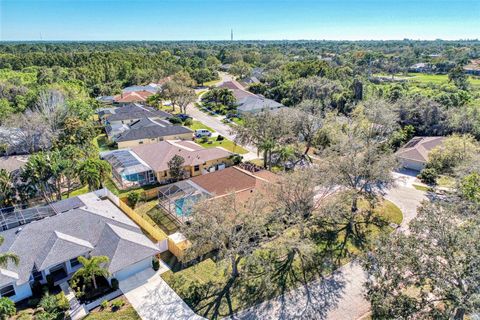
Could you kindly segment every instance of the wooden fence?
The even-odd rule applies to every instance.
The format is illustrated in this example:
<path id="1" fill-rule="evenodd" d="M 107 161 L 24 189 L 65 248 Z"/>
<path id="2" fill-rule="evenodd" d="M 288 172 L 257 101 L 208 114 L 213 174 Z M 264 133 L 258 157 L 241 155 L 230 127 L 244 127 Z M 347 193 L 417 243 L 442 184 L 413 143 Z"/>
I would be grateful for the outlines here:
<path id="1" fill-rule="evenodd" d="M 157 229 L 144 219 L 132 209 L 125 203 L 123 201 L 119 201 L 119 206 L 122 211 L 126 214 L 145 231 L 157 242 L 159 242 L 165 239 L 166 235 Z"/>

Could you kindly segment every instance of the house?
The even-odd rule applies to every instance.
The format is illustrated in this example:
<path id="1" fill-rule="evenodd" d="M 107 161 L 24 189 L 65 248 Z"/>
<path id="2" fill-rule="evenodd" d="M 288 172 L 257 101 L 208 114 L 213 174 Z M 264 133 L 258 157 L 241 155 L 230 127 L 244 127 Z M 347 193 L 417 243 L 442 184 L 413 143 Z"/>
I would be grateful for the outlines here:
<path id="1" fill-rule="evenodd" d="M 242 99 L 238 102 L 237 112 L 241 115 L 254 114 L 265 111 L 274 111 L 285 107 L 281 104 L 271 99 L 268 99 L 260 95 L 252 95 L 254 96 L 249 96 Z"/>
<path id="2" fill-rule="evenodd" d="M 149 92 L 153 94 L 155 94 L 161 89 L 161 85 L 160 85 L 156 83 L 151 83 L 147 85 L 137 85 L 126 87 L 123 90 L 122 88 L 122 93 L 127 94 L 125 93 L 136 92 L 140 92 L 144 91 Z"/>
<path id="3" fill-rule="evenodd" d="M 192 141 L 171 140 L 154 143 L 141 145 L 127 149 L 117 150 L 102 154 L 102 157 L 111 164 L 113 176 L 120 188 L 125 188 L 158 182 L 165 183 L 171 180 L 168 163 L 175 155 L 181 156 L 184 160 L 184 167 L 187 177 L 193 177 L 215 171 L 221 170 L 232 165 L 231 153 L 222 148 L 216 147 L 206 149 Z"/>
<path id="4" fill-rule="evenodd" d="M 127 104 L 132 103 L 146 104 L 147 98 L 152 95 L 155 94 L 150 91 L 144 90 L 140 90 L 142 91 L 133 91 L 123 92 L 120 94 L 113 97 L 113 100 L 114 104 L 123 105 Z"/>
<path id="5" fill-rule="evenodd" d="M 403 168 L 412 170 L 417 171 L 421 171 L 425 166 L 428 161 L 428 156 L 430 152 L 436 147 L 442 144 L 445 138 L 446 137 L 414 137 L 401 148 L 396 152 L 396 156 Z"/>
<path id="6" fill-rule="evenodd" d="M 187 221 L 191 213 L 191 209 L 195 203 L 204 199 L 212 199 L 230 194 L 234 194 L 238 201 L 242 202 L 247 200 L 252 196 L 260 192 L 268 194 L 269 185 L 277 181 L 278 176 L 268 171 L 259 169 L 255 167 L 251 170 L 248 166 L 241 165 L 232 167 L 219 171 L 195 177 L 159 188 L 159 204 L 169 215 L 181 222 Z"/>
<path id="7" fill-rule="evenodd" d="M 120 281 L 128 278 L 152 266 L 152 257 L 160 252 L 158 247 L 142 233 L 141 229 L 131 220 L 108 198 L 104 198 L 101 190 L 64 200 L 42 207 L 27 209 L 22 211 L 2 214 L 1 230 L 0 235 L 5 239 L 0 248 L 1 253 L 10 252 L 17 254 L 20 261 L 18 267 L 11 263 L 0 269 L 0 296 L 9 297 L 14 303 L 32 296 L 31 286 L 36 282 L 46 283 L 48 278 L 53 279 L 55 286 L 65 282 L 81 267 L 77 257 L 107 256 L 110 260 L 106 266 L 110 274 L 109 281 L 114 278 Z"/>
<path id="8" fill-rule="evenodd" d="M 121 107 L 109 108 L 104 108 L 97 110 L 97 113 L 101 122 L 104 124 L 129 124 L 144 118 L 150 118 L 154 120 L 163 120 L 168 119 L 172 116 L 169 113 L 139 104 L 135 103 L 131 103 Z"/>
<path id="9" fill-rule="evenodd" d="M 27 163 L 28 159 L 28 155 L 22 155 L 20 156 L 4 156 L 0 157 L 0 169 L 3 169 L 12 174 L 17 174 L 23 166 Z"/>
<path id="10" fill-rule="evenodd" d="M 165 120 L 155 120 L 151 118 L 142 118 L 128 125 L 128 128 L 113 128 L 111 125 L 106 127 L 106 132 L 112 134 L 116 132 L 115 130 L 120 133 L 116 135 L 108 135 L 109 139 L 117 143 L 118 149 L 144 144 L 153 143 L 165 140 L 189 140 L 193 139 L 193 131 L 185 127 L 178 125 L 174 125 Z"/>
<path id="11" fill-rule="evenodd" d="M 464 70 L 467 74 L 480 76 L 480 59 L 476 59 L 478 60 L 471 60 L 470 63 L 464 66 Z"/>
<path id="12" fill-rule="evenodd" d="M 417 63 L 409 67 L 409 72 L 421 73 L 430 72 L 432 71 L 432 67 L 430 64 L 426 63 Z"/>

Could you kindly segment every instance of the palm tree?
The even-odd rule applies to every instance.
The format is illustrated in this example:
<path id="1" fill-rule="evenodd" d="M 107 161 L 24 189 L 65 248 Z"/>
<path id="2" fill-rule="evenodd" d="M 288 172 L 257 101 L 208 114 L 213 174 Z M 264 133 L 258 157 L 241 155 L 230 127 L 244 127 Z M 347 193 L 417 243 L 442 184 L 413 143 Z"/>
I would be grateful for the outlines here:
<path id="1" fill-rule="evenodd" d="M 97 289 L 96 277 L 99 276 L 108 277 L 110 274 L 107 269 L 103 265 L 109 262 L 109 258 L 106 256 L 94 256 L 89 259 L 81 256 L 77 259 L 83 266 L 78 270 L 77 270 L 73 276 L 73 278 L 79 277 L 83 278 L 85 282 L 91 281 L 95 289 Z"/>
<path id="2" fill-rule="evenodd" d="M 5 268 L 8 264 L 8 262 L 11 262 L 18 266 L 19 262 L 19 258 L 16 254 L 8 252 L 0 254 L 0 267 L 1 267 Z M 3 244 L 4 240 L 4 239 L 1 235 L 0 237 L 0 246 Z"/>
<path id="3" fill-rule="evenodd" d="M 10 173 L 4 169 L 0 169 L 0 207 L 8 207 L 13 205 L 14 197 L 15 195 L 14 186 L 12 182 L 13 180 L 11 173 Z"/>
<path id="4" fill-rule="evenodd" d="M 102 187 L 103 181 L 107 178 L 111 171 L 111 168 L 108 162 L 98 159 L 92 158 L 84 161 L 79 165 L 79 175 L 80 181 L 84 184 L 88 184 L 89 191 L 94 191 Z"/>

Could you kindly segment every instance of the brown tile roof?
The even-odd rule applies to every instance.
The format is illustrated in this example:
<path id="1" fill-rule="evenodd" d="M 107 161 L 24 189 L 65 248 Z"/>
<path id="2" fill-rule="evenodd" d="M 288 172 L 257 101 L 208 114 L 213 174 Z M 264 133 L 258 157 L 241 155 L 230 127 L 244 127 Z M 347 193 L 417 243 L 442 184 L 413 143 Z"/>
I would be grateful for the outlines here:
<path id="1" fill-rule="evenodd" d="M 204 162 L 228 157 L 233 154 L 224 149 L 217 147 L 205 149 L 192 141 L 170 140 L 156 143 L 146 144 L 136 146 L 130 149 L 151 167 L 155 171 L 161 171 L 168 170 L 168 163 L 175 155 L 179 155 L 185 159 L 184 166 L 191 166 L 203 164 Z"/>
<path id="2" fill-rule="evenodd" d="M 464 70 L 480 70 L 480 59 L 476 59 L 478 60 L 471 60 L 470 63 L 464 66 Z"/>
<path id="3" fill-rule="evenodd" d="M 245 88 L 238 82 L 234 80 L 230 81 L 226 81 L 222 83 L 217 87 L 221 88 L 225 88 L 233 90 L 244 90 Z"/>
<path id="4" fill-rule="evenodd" d="M 232 167 L 222 170 L 191 178 L 191 181 L 198 185 L 207 191 L 218 196 L 222 196 L 230 193 L 234 191 L 241 200 L 248 198 L 250 194 L 257 190 L 263 189 L 265 185 L 274 181 L 275 174 L 271 173 L 268 174 L 263 172 L 252 173 L 237 167 Z"/>
<path id="5" fill-rule="evenodd" d="M 414 137 L 408 142 L 400 149 L 396 153 L 397 157 L 401 159 L 411 160 L 418 161 L 424 163 L 428 162 L 428 155 L 430 151 L 439 145 L 443 143 L 445 137 Z"/>
<path id="6" fill-rule="evenodd" d="M 114 101 L 119 103 L 132 102 L 145 102 L 148 97 L 152 95 L 153 95 L 153 93 L 148 91 L 131 91 L 133 92 L 124 93 L 114 96 Z"/>

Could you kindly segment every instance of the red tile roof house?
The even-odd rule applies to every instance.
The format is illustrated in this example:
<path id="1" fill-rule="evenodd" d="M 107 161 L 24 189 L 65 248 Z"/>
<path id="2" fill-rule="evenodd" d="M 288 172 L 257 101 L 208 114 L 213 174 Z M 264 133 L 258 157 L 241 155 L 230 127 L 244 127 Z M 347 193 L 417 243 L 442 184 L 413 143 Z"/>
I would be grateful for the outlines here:
<path id="1" fill-rule="evenodd" d="M 396 152 L 396 156 L 400 163 L 403 168 L 412 170 L 417 171 L 421 171 L 425 166 L 428 161 L 428 156 L 431 151 L 435 148 L 443 143 L 445 137 L 414 137 L 401 148 Z"/>
<path id="2" fill-rule="evenodd" d="M 155 94 L 149 91 L 144 90 L 142 91 L 134 91 L 123 93 L 123 92 L 120 94 L 113 97 L 113 101 L 115 104 L 122 105 L 132 103 L 138 103 L 145 104 L 147 100 L 148 97 Z"/>

